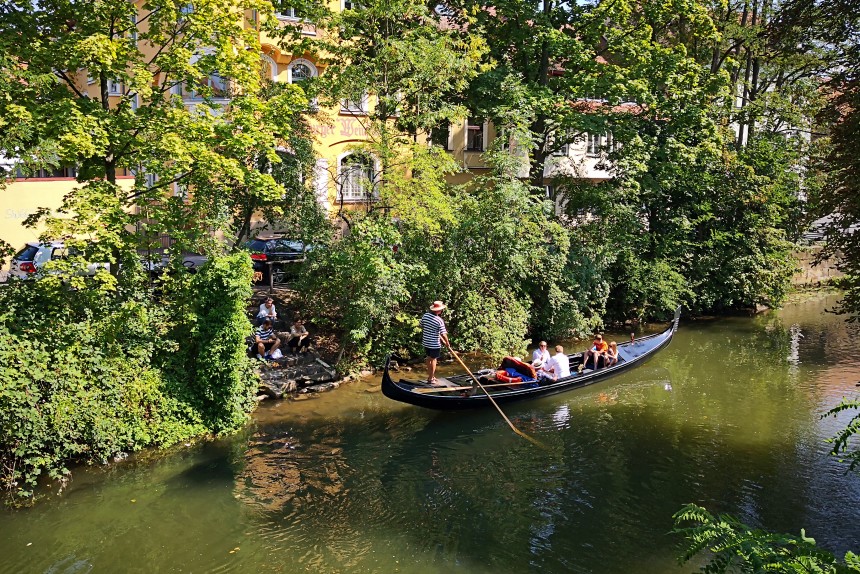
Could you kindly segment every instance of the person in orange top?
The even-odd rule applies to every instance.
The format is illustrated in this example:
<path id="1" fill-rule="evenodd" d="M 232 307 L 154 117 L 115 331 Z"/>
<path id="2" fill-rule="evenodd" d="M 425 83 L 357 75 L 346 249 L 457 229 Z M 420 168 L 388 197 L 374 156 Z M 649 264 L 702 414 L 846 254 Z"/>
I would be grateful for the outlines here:
<path id="1" fill-rule="evenodd" d="M 595 369 L 599 367 L 599 362 L 600 358 L 605 356 L 609 348 L 607 343 L 603 339 L 602 334 L 597 334 L 595 337 L 592 348 L 586 351 L 586 353 L 583 365 L 587 367 L 589 360 L 593 359 Z"/>

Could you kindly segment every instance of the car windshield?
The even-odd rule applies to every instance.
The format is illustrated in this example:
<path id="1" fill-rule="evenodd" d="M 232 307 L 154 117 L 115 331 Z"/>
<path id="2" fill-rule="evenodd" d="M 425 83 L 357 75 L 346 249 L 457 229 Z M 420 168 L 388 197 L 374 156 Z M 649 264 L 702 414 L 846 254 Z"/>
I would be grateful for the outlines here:
<path id="1" fill-rule="evenodd" d="M 274 252 L 295 252 L 299 253 L 303 251 L 303 245 L 300 241 L 284 239 L 269 240 L 266 245 L 267 251 Z"/>
<path id="2" fill-rule="evenodd" d="M 14 259 L 20 261 L 33 261 L 38 251 L 38 246 L 32 245 L 27 245 L 22 249 L 15 255 Z"/>
<path id="3" fill-rule="evenodd" d="M 246 248 L 252 251 L 256 251 L 263 252 L 266 248 L 266 242 L 258 239 L 253 239 L 255 240 L 248 241 L 245 245 Z"/>

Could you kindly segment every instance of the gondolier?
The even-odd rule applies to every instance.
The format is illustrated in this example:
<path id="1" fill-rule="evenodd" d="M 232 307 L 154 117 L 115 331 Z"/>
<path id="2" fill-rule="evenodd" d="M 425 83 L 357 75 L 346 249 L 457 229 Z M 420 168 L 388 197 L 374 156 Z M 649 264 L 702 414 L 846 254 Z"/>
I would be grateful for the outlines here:
<path id="1" fill-rule="evenodd" d="M 426 356 L 426 363 L 428 372 L 427 379 L 428 384 L 434 385 L 438 383 L 435 375 L 437 364 L 437 360 L 440 356 L 442 344 L 449 346 L 446 327 L 441 315 L 446 306 L 442 301 L 434 301 L 427 312 L 421 318 L 419 324 L 422 330 L 422 343 L 425 348 Z"/>

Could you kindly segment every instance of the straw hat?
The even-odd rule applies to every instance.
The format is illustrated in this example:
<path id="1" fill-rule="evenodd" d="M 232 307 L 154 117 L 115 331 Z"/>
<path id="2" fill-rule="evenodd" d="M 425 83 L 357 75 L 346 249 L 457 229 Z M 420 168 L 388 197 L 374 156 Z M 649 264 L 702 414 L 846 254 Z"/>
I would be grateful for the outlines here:
<path id="1" fill-rule="evenodd" d="M 442 310 L 446 308 L 446 305 L 441 301 L 437 301 L 432 302 L 434 303 L 430 306 L 430 311 L 438 311 Z"/>

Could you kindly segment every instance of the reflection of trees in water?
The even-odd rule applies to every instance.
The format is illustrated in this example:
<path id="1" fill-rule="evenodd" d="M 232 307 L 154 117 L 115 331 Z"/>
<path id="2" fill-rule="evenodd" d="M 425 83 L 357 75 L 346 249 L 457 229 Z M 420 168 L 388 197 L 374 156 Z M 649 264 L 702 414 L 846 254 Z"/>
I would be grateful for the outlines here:
<path id="1" fill-rule="evenodd" d="M 344 457 L 341 437 L 335 436 L 324 436 L 310 437 L 306 440 L 284 431 L 273 434 L 259 432 L 251 438 L 244 456 L 244 466 L 237 480 L 239 494 L 267 511 L 279 510 L 287 505 L 313 502 L 323 504 L 327 498 L 337 498 L 345 493 L 345 482 L 352 471 Z"/>
<path id="2" fill-rule="evenodd" d="M 442 414 L 408 408 L 391 411 L 362 410 L 361 416 L 309 421 L 289 433 L 279 428 L 261 429 L 249 442 L 235 490 L 251 505 L 262 509 L 260 529 L 338 556 L 337 564 L 360 564 L 378 536 L 399 541 L 417 555 L 437 556 L 436 565 L 454 562 L 503 571 L 623 571 L 632 563 L 631 552 L 610 552 L 607 545 L 630 548 L 648 558 L 672 557 L 674 541 L 666 537 L 674 511 L 693 500 L 717 512 L 730 512 L 753 524 L 783 530 L 810 523 L 807 510 L 816 505 L 817 477 L 805 470 L 815 463 L 817 434 L 816 402 L 803 378 L 806 338 L 799 339 L 800 375 L 791 371 L 792 324 L 806 325 L 771 314 L 765 318 L 684 324 L 670 347 L 643 366 L 588 389 L 504 408 L 515 425 L 548 446 L 541 450 L 512 434 L 494 411 Z"/>

